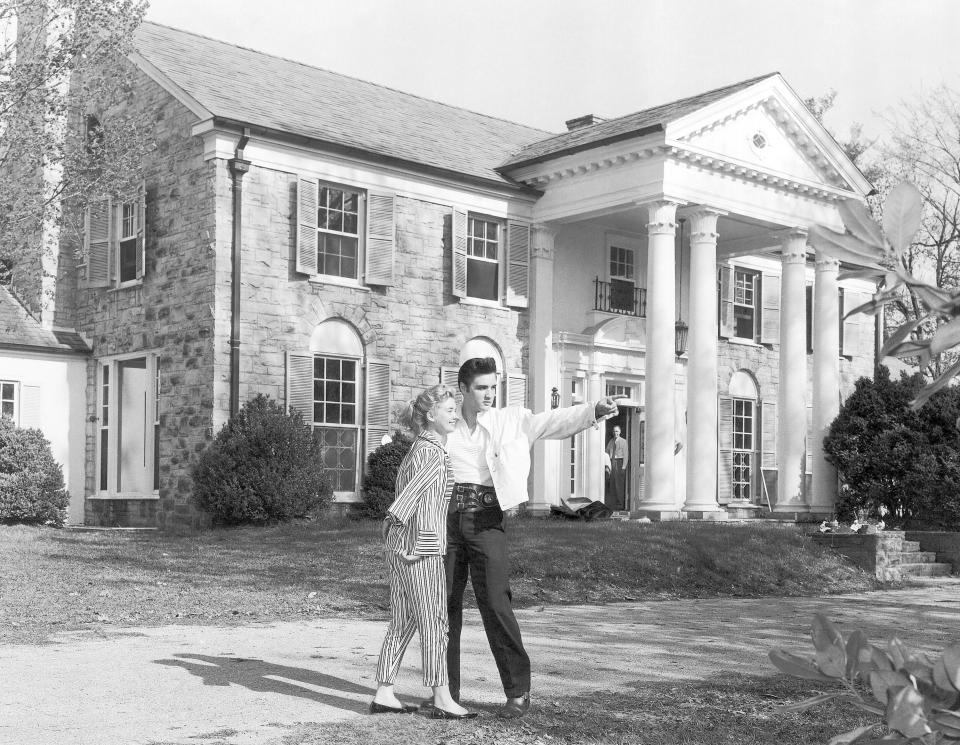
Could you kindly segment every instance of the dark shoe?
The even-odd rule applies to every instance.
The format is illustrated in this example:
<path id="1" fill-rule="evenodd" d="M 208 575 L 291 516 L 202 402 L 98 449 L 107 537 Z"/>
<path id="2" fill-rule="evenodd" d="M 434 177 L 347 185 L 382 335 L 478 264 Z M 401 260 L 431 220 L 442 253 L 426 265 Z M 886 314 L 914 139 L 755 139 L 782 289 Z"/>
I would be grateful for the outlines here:
<path id="1" fill-rule="evenodd" d="M 371 702 L 369 706 L 369 714 L 411 714 L 417 712 L 420 708 L 418 706 L 410 705 L 404 705 L 399 708 L 380 704 L 376 702 Z"/>
<path id="2" fill-rule="evenodd" d="M 479 712 L 469 711 L 463 714 L 458 714 L 444 710 L 438 707 L 431 702 L 429 708 L 423 707 L 429 717 L 433 719 L 454 720 L 461 720 L 477 718 L 479 716 Z"/>
<path id="3" fill-rule="evenodd" d="M 528 691 L 527 693 L 523 694 L 519 703 L 510 699 L 499 711 L 498 716 L 505 719 L 514 719 L 523 717 L 528 711 L 530 707 L 530 695 Z"/>

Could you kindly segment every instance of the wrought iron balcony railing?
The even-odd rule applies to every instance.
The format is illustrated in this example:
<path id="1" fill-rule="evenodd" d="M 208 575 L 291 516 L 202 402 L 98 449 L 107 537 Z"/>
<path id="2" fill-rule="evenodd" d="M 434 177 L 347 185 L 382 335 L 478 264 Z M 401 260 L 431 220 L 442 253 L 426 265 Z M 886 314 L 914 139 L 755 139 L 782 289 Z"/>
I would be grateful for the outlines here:
<path id="1" fill-rule="evenodd" d="M 640 317 L 646 317 L 646 289 L 635 286 L 632 282 L 615 279 L 604 281 L 597 276 L 594 281 L 595 287 L 595 297 L 594 310 Z"/>

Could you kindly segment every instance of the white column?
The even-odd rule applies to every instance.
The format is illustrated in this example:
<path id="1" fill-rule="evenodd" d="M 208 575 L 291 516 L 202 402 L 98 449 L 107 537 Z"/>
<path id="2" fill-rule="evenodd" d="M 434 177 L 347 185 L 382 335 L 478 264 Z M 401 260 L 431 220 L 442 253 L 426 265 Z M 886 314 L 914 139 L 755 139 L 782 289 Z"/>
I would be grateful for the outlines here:
<path id="1" fill-rule="evenodd" d="M 584 478 L 585 491 L 584 496 L 600 501 L 604 499 L 605 472 L 603 455 L 605 446 L 604 428 L 601 424 L 587 429 L 584 433 L 584 461 L 582 465 Z M 604 397 L 605 393 L 601 373 L 597 371 L 590 371 L 585 386 L 585 400 L 594 402 Z"/>
<path id="2" fill-rule="evenodd" d="M 777 500 L 773 511 L 792 512 L 807 510 L 802 496 L 804 469 L 806 421 L 806 303 L 805 288 L 806 242 L 806 230 L 796 228 L 785 237 L 782 247 L 782 266 L 781 295 L 777 449 L 778 479 Z"/>
<path id="3" fill-rule="evenodd" d="M 684 511 L 690 513 L 717 513 L 722 511 L 717 502 L 718 452 L 717 397 L 718 393 L 717 344 L 718 331 L 716 261 L 718 212 L 710 209 L 699 209 L 691 214 L 689 306 L 690 310 L 688 344 L 687 385 L 687 413 L 686 496 Z"/>
<path id="4" fill-rule="evenodd" d="M 645 400 L 646 430 L 645 493 L 638 505 L 640 511 L 660 513 L 677 511 L 674 477 L 674 444 L 675 296 L 675 219 L 677 204 L 669 201 L 658 201 L 647 206 L 649 215 L 648 234 Z"/>
<path id="5" fill-rule="evenodd" d="M 811 450 L 813 479 L 811 496 L 807 501 L 812 512 L 832 512 L 836 503 L 837 491 L 837 471 L 824 457 L 823 438 L 839 411 L 840 376 L 839 371 L 839 323 L 838 278 L 839 261 L 830 257 L 817 255 L 814 291 L 812 436 L 813 440 Z"/>
<path id="6" fill-rule="evenodd" d="M 531 271 L 529 379 L 528 384 L 529 399 L 528 406 L 535 412 L 542 412 L 549 409 L 552 388 L 559 385 L 557 365 L 553 349 L 553 332 L 555 231 L 542 224 L 532 226 L 530 252 Z M 549 505 L 559 503 L 559 482 L 562 459 L 562 442 L 541 440 L 534 445 L 532 466 L 533 484 L 530 507 L 534 510 L 547 510 Z"/>

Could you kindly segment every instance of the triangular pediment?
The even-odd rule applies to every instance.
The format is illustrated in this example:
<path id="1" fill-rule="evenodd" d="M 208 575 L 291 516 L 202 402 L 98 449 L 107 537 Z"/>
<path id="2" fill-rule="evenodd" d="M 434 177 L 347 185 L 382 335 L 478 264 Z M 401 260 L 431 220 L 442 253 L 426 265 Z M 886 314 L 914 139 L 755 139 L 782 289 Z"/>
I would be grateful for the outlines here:
<path id="1" fill-rule="evenodd" d="M 764 174 L 793 183 L 864 195 L 870 190 L 871 186 L 833 138 L 822 126 L 785 82 L 777 75 L 672 122 L 667 126 L 666 141 L 693 157 L 731 165 L 741 172 Z"/>

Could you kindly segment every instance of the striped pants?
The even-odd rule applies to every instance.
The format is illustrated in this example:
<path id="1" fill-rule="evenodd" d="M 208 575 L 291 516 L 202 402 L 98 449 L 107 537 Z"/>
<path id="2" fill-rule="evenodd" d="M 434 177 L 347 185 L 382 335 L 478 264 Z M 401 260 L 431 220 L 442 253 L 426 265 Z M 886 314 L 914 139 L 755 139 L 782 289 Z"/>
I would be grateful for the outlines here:
<path id="1" fill-rule="evenodd" d="M 448 634 L 444 561 L 443 556 L 428 556 L 411 563 L 405 562 L 398 554 L 387 551 L 390 590 L 391 618 L 381 651 L 377 668 L 377 682 L 392 684 L 396 677 L 405 651 L 415 631 L 419 631 L 422 651 L 423 681 L 426 687 L 448 684 L 447 656 Z"/>

